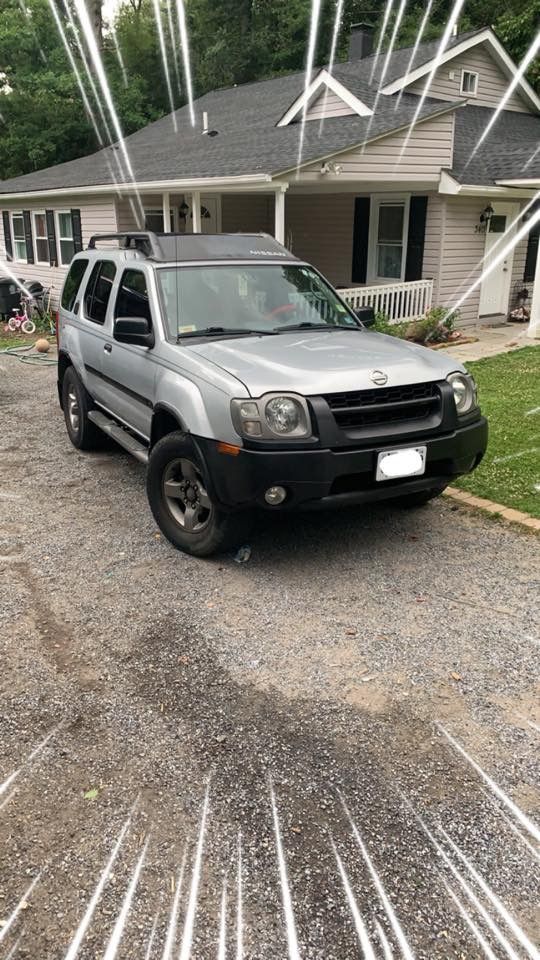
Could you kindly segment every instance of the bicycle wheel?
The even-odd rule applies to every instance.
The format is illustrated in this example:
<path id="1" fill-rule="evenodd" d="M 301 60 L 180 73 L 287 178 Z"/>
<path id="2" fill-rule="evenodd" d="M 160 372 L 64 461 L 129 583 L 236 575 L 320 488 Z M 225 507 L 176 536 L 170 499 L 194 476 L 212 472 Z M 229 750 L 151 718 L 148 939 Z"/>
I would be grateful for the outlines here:
<path id="1" fill-rule="evenodd" d="M 31 319 L 27 318 L 21 325 L 21 330 L 26 334 L 33 334 L 36 329 L 36 325 Z"/>
<path id="2" fill-rule="evenodd" d="M 9 329 L 14 332 L 20 329 L 21 323 L 21 318 L 18 316 L 14 316 L 9 319 L 8 324 Z"/>

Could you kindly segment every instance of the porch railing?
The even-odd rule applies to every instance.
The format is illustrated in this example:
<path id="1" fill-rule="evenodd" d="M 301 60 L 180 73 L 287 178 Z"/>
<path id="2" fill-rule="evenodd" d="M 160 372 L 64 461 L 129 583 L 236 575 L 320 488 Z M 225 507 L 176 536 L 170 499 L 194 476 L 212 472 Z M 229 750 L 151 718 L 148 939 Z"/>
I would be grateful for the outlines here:
<path id="1" fill-rule="evenodd" d="M 416 281 L 400 282 L 368 286 L 361 286 L 339 290 L 340 294 L 353 309 L 364 306 L 372 306 L 376 313 L 380 312 L 384 314 L 393 322 L 412 320 L 423 315 L 432 306 L 433 284 L 433 279 L 425 279 Z"/>

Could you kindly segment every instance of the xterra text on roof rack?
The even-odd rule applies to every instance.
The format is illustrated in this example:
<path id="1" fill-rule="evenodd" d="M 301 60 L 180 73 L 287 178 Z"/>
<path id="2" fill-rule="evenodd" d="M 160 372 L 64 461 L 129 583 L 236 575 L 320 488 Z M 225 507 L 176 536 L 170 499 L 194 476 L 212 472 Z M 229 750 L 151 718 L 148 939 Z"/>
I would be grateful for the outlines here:
<path id="1" fill-rule="evenodd" d="M 93 236 L 87 250 L 75 255 L 63 288 L 59 318 L 59 395 L 70 439 L 79 449 L 94 449 L 105 432 L 147 466 L 147 495 L 157 524 L 174 546 L 201 557 L 233 546 L 245 537 L 244 520 L 254 506 L 276 511 L 358 504 L 387 499 L 408 506 L 422 504 L 439 494 L 452 479 L 477 467 L 487 445 L 487 424 L 478 406 L 474 380 L 457 361 L 421 347 L 370 331 L 315 269 L 299 260 L 268 235 L 195 235 L 139 233 Z M 118 247 L 97 247 L 100 241 L 118 241 Z"/>

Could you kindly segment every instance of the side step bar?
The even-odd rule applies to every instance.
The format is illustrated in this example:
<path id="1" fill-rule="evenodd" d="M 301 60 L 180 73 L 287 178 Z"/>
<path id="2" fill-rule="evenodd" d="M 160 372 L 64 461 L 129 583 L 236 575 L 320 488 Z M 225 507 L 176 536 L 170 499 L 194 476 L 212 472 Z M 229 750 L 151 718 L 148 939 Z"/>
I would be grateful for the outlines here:
<path id="1" fill-rule="evenodd" d="M 148 462 L 148 449 L 140 442 L 136 439 L 126 430 L 104 414 L 97 410 L 93 409 L 87 412 L 89 419 L 105 433 L 135 457 L 139 461 L 145 464 Z"/>

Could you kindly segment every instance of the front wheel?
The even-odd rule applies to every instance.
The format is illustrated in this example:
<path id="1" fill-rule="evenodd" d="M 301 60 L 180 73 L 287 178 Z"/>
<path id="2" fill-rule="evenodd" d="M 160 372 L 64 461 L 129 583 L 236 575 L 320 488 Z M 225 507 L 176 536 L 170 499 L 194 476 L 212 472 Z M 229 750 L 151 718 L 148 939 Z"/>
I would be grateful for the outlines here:
<path id="1" fill-rule="evenodd" d="M 195 556 L 204 557 L 231 549 L 239 545 L 245 538 L 247 530 L 247 518 L 245 514 L 231 514 L 220 509 L 210 498 L 204 476 L 205 472 L 195 449 L 188 437 L 180 431 L 175 431 L 158 441 L 150 453 L 147 475 L 147 495 L 152 512 L 161 531 L 176 548 Z"/>
<path id="2" fill-rule="evenodd" d="M 408 494 L 392 499 L 392 504 L 405 508 L 414 508 L 423 506 L 433 499 L 439 496 L 444 490 L 446 486 L 439 486 L 439 487 Z"/>

